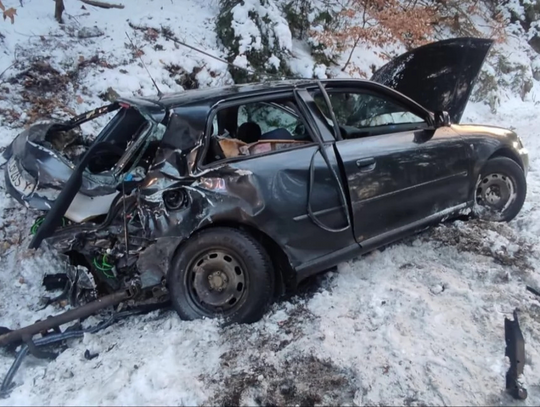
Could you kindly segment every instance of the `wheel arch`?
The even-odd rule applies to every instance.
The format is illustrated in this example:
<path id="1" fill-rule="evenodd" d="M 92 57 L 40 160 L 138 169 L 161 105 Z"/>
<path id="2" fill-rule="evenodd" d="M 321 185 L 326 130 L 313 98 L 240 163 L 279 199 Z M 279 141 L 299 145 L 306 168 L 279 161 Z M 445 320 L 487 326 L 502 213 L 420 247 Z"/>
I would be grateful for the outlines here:
<path id="1" fill-rule="evenodd" d="M 220 220 L 204 226 L 193 233 L 203 230 L 206 230 L 221 227 L 225 227 L 242 230 L 261 243 L 268 253 L 274 266 L 276 281 L 274 296 L 278 297 L 284 294 L 287 290 L 296 288 L 296 273 L 289 261 L 289 257 L 280 245 L 270 236 L 256 227 L 241 222 L 230 220 Z"/>
<path id="2" fill-rule="evenodd" d="M 514 161 L 519 165 L 522 170 L 525 170 L 523 163 L 519 156 L 515 153 L 509 148 L 503 146 L 492 153 L 487 159 L 484 164 L 491 159 L 499 157 L 505 157 L 510 159 Z"/>

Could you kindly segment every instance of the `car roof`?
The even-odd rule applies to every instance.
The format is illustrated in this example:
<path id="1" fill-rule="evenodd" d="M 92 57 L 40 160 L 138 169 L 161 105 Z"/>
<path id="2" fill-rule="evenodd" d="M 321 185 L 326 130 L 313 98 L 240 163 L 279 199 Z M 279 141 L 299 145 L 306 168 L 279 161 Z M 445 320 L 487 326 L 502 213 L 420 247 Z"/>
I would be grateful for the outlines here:
<path id="1" fill-rule="evenodd" d="M 126 99 L 135 104 L 147 105 L 149 103 L 159 105 L 167 109 L 187 105 L 198 104 L 207 100 L 213 100 L 233 96 L 245 96 L 290 90 L 299 86 L 303 87 L 316 86 L 318 80 L 312 79 L 296 79 L 292 80 L 277 80 L 243 84 L 206 88 L 202 88 L 166 94 L 161 96 L 132 98 Z M 327 84 L 335 83 L 360 82 L 370 82 L 365 80 L 348 78 L 346 79 L 324 79 L 320 82 Z"/>

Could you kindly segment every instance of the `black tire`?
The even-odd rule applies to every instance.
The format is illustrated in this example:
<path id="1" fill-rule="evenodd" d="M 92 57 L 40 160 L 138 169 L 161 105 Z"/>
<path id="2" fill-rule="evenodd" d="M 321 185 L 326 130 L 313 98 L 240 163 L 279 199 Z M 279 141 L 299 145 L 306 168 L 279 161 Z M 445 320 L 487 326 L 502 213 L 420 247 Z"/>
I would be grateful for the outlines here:
<path id="1" fill-rule="evenodd" d="M 523 171 L 519 165 L 512 159 L 504 157 L 497 157 L 488 160 L 482 169 L 476 186 L 475 197 L 475 216 L 483 220 L 503 222 L 509 222 L 517 216 L 523 205 L 526 197 L 527 189 L 526 179 Z M 495 188 L 495 193 L 491 194 L 490 186 Z"/>
<path id="2" fill-rule="evenodd" d="M 272 301 L 275 282 L 274 268 L 267 253 L 260 243 L 247 233 L 234 228 L 216 227 L 198 232 L 182 245 L 173 261 L 168 277 L 168 285 L 173 306 L 183 320 L 192 320 L 204 317 L 212 318 L 223 317 L 226 323 L 249 323 L 257 321 L 262 318 Z"/>

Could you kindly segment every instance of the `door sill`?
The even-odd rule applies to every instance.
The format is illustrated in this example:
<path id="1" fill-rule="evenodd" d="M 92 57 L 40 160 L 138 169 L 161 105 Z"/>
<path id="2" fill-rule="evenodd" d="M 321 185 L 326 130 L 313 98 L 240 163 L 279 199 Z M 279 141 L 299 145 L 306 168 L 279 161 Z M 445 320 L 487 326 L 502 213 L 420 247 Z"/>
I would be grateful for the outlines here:
<path id="1" fill-rule="evenodd" d="M 404 226 L 389 231 L 368 239 L 362 241 L 360 244 L 362 248 L 362 253 L 374 250 L 376 248 L 402 238 L 410 234 L 414 230 L 421 228 L 444 218 L 470 206 L 470 202 L 466 202 L 433 214 L 425 218 Z"/>
<path id="2" fill-rule="evenodd" d="M 355 242 L 354 244 L 346 247 L 324 256 L 318 258 L 309 262 L 302 264 L 296 268 L 297 279 L 297 283 L 313 275 L 331 268 L 338 264 L 349 260 L 361 254 L 361 246 Z"/>

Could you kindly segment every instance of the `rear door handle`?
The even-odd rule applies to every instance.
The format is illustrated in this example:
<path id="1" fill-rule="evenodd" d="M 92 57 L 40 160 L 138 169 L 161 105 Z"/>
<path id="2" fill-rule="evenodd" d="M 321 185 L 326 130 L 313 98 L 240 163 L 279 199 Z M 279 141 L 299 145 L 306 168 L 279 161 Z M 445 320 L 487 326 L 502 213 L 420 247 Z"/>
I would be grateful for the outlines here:
<path id="1" fill-rule="evenodd" d="M 360 159 L 356 161 L 356 166 L 364 171 L 370 171 L 374 169 L 376 164 L 375 159 L 371 157 L 371 158 Z"/>

